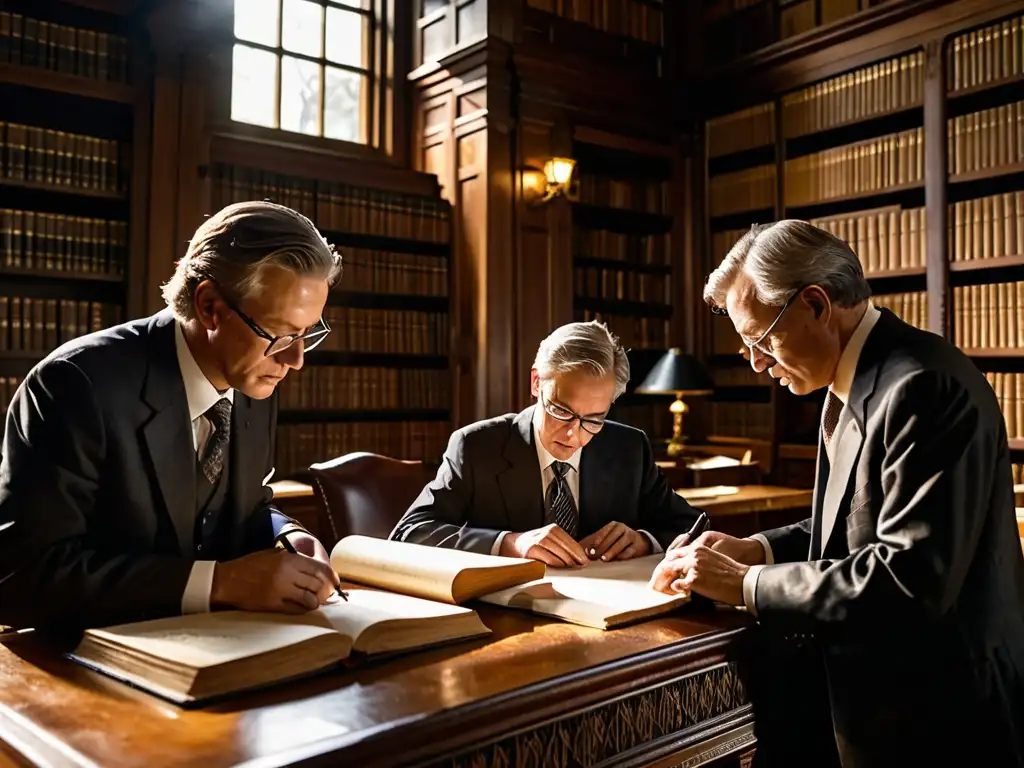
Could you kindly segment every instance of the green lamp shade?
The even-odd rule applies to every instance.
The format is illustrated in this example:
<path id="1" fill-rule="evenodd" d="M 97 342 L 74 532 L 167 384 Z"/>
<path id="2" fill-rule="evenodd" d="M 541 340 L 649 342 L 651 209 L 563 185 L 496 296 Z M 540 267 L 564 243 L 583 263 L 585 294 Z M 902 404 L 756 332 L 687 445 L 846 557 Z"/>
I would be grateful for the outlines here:
<path id="1" fill-rule="evenodd" d="M 677 347 L 668 350 L 650 371 L 641 384 L 636 388 L 635 392 L 641 394 L 711 394 L 714 387 L 713 381 L 703 365 L 692 355 L 683 352 Z"/>

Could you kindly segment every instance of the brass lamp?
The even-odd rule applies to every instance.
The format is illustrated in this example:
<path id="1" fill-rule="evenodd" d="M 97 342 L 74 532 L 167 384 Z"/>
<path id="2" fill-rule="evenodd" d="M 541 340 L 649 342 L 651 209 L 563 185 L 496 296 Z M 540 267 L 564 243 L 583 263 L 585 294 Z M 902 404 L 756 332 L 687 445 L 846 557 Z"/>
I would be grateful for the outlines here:
<path id="1" fill-rule="evenodd" d="M 667 446 L 667 454 L 674 457 L 683 454 L 684 440 L 682 432 L 683 416 L 689 409 L 681 397 L 685 395 L 710 395 L 713 390 L 713 381 L 701 363 L 695 357 L 676 348 L 668 349 L 650 371 L 643 381 L 634 391 L 639 394 L 674 394 L 676 399 L 670 406 L 670 411 L 673 415 L 673 434 Z"/>

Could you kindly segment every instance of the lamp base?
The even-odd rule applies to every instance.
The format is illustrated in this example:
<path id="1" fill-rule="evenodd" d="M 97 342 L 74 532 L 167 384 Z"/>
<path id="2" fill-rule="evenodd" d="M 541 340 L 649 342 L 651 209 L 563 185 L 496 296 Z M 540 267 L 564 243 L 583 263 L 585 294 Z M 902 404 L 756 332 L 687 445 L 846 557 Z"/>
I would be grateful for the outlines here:
<path id="1" fill-rule="evenodd" d="M 673 433 L 666 450 L 668 456 L 673 457 L 677 457 L 683 454 L 685 445 L 685 439 L 682 433 L 683 414 L 689 410 L 687 405 L 682 401 L 681 394 L 677 393 L 676 400 L 670 405 L 670 411 L 673 415 Z"/>
<path id="2" fill-rule="evenodd" d="M 678 438 L 674 437 L 667 442 L 666 453 L 669 457 L 676 458 L 684 454 L 685 448 L 685 440 L 681 437 Z"/>

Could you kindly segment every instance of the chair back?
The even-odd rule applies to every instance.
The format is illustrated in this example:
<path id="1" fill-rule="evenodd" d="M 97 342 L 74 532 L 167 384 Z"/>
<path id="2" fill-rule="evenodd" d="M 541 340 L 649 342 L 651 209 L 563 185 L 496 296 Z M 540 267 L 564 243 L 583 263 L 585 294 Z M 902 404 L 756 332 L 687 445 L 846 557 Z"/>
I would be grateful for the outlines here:
<path id="1" fill-rule="evenodd" d="M 321 541 L 330 553 L 338 540 L 348 535 L 362 535 L 380 538 L 387 538 L 401 517 L 436 472 L 436 466 L 419 461 L 400 460 L 368 452 L 355 452 L 324 462 L 311 465 L 310 470 L 320 515 Z"/>

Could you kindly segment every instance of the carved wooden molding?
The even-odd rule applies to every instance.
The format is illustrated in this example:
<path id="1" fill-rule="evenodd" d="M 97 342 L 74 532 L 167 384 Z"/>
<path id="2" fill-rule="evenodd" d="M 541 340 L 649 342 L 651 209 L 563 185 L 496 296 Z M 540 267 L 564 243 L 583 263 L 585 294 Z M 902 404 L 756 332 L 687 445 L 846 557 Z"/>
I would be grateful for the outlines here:
<path id="1" fill-rule="evenodd" d="M 593 765 L 680 731 L 697 727 L 702 723 L 743 707 L 748 703 L 746 693 L 734 663 L 729 662 L 673 680 L 656 687 L 645 690 L 524 730 L 491 743 L 433 764 L 439 768 L 479 768 L 486 766 L 509 768 L 547 768 L 552 766 Z M 696 766 L 751 745 L 752 735 L 739 735 L 732 740 L 717 744 L 707 752 L 701 751 L 678 765 Z"/>

